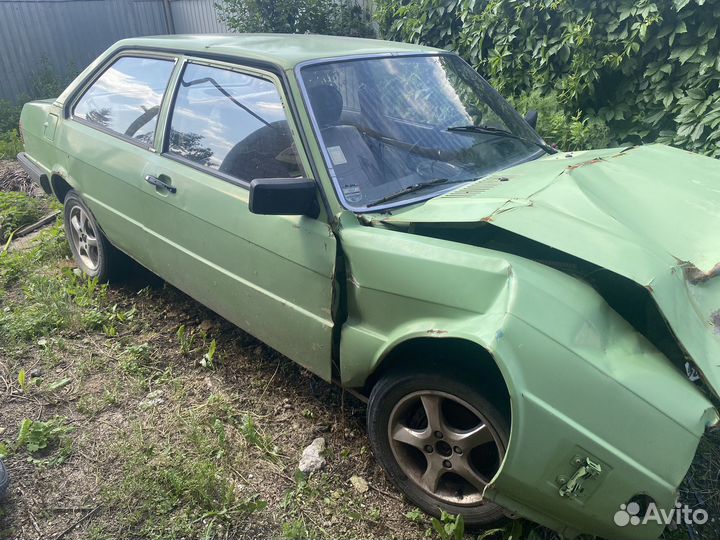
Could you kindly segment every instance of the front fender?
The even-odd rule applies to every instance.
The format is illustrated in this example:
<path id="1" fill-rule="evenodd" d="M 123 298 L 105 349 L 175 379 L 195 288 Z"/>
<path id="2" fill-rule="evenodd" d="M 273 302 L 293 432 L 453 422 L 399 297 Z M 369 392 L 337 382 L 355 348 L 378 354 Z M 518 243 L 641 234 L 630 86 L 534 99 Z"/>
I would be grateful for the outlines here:
<path id="1" fill-rule="evenodd" d="M 651 497 L 660 508 L 671 509 L 676 500 L 678 486 L 686 473 L 705 428 L 717 422 L 717 414 L 709 400 L 602 299 L 590 286 L 558 271 L 529 260 L 481 248 L 389 230 L 358 226 L 349 221 L 339 232 L 348 261 L 348 318 L 341 332 L 340 355 L 343 384 L 359 387 L 399 343 L 420 337 L 461 338 L 480 345 L 491 354 L 507 384 L 512 410 L 511 437 L 504 463 L 485 495 L 512 511 L 568 535 L 584 532 L 615 538 L 647 538 L 659 535 L 663 527 L 659 524 L 619 527 L 612 520 L 621 505 L 639 493 Z M 577 461 L 588 458 L 602 468 L 599 476 L 583 481 L 583 492 L 561 497 L 560 488 L 578 469 Z"/>

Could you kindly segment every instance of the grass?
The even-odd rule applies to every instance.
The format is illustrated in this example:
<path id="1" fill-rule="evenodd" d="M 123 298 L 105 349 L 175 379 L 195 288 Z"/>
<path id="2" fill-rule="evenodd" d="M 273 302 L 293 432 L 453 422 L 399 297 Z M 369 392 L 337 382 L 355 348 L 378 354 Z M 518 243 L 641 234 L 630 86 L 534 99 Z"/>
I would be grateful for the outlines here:
<path id="1" fill-rule="evenodd" d="M 20 227 L 30 224 L 38 220 L 47 210 L 47 203 L 42 199 L 33 197 L 23 192 L 8 192 L 0 191 L 0 244 L 4 244 L 12 232 Z"/>

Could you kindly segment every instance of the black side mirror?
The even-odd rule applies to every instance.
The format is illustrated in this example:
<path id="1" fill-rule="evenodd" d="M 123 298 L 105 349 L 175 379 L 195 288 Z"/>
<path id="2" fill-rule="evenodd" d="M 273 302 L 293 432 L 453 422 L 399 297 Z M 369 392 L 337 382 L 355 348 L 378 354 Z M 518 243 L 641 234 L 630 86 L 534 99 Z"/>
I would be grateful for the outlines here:
<path id="1" fill-rule="evenodd" d="M 525 116 L 524 118 L 527 123 L 534 129 L 536 129 L 537 125 L 538 117 L 538 111 L 536 110 L 529 110 Z"/>
<path id="2" fill-rule="evenodd" d="M 265 178 L 253 180 L 250 185 L 249 208 L 250 212 L 257 214 L 272 215 L 305 215 L 316 218 L 319 214 L 319 207 L 317 201 L 317 191 L 315 181 L 302 178 Z"/>

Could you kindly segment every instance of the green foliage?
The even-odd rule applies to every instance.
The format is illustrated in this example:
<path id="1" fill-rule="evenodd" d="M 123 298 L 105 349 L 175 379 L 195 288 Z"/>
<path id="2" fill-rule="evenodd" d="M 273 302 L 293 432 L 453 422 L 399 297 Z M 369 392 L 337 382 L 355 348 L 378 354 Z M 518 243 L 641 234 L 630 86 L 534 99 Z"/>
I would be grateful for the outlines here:
<path id="1" fill-rule="evenodd" d="M 215 367 L 214 363 L 214 359 L 217 347 L 216 339 L 212 339 L 207 352 L 203 356 L 200 362 L 202 366 L 211 369 Z"/>
<path id="2" fill-rule="evenodd" d="M 449 3 L 444 0 L 377 0 L 377 15 L 383 35 L 391 39 L 423 43 L 457 51 L 502 93 L 515 99 L 533 95 L 555 95 L 558 107 L 553 120 L 542 119 L 540 129 L 560 130 L 546 134 L 549 139 L 572 140 L 575 130 L 587 145 L 604 143 L 603 124 L 607 125 L 611 140 L 622 143 L 661 142 L 720 158 L 720 40 L 718 35 L 720 2 L 701 0 L 551 0 L 538 1 L 498 0 L 459 0 Z"/>
<path id="3" fill-rule="evenodd" d="M 282 537 L 291 540 L 305 539 L 310 538 L 310 534 L 303 520 L 299 519 L 296 519 L 283 523 L 282 528 Z"/>
<path id="4" fill-rule="evenodd" d="M 359 4 L 352 2 L 337 2 L 333 0 L 219 0 L 216 6 L 221 19 L 233 30 L 240 32 L 307 33 L 312 33 L 361 37 L 374 37 L 375 33 L 370 13 Z"/>
<path id="5" fill-rule="evenodd" d="M 70 256 L 70 251 L 64 236 L 62 226 L 62 220 L 59 218 L 54 226 L 41 232 L 34 241 L 30 249 L 14 251 L 1 250 L 5 246 L 0 246 L 0 291 L 28 272 L 28 269 L 33 269 L 50 260 L 55 260 Z M 2 333 L 2 313 L 0 313 L 0 336 Z"/>
<path id="6" fill-rule="evenodd" d="M 25 449 L 30 456 L 29 461 L 37 464 L 58 465 L 65 461 L 71 452 L 72 442 L 68 436 L 73 430 L 72 426 L 67 425 L 65 417 L 55 417 L 47 421 L 43 421 L 27 419 L 22 420 L 17 438 L 12 448 L 13 453 Z M 55 450 L 59 450 L 56 456 L 41 458 L 48 455 Z M 11 452 L 6 444 L 6 453 Z"/>
<path id="7" fill-rule="evenodd" d="M 123 475 L 119 485 L 108 487 L 102 495 L 109 506 L 122 509 L 121 526 L 132 531 L 131 536 L 154 539 L 169 538 L 215 538 L 224 536 L 221 532 L 234 522 L 246 519 L 250 514 L 263 510 L 268 504 L 255 495 L 241 495 L 229 471 L 237 466 L 233 461 L 237 453 L 232 451 L 222 423 L 217 420 L 210 422 L 188 412 L 188 416 L 173 418 L 177 423 L 173 427 L 173 440 L 164 445 L 148 442 L 141 426 L 129 434 L 129 440 L 118 448 Z"/>
<path id="8" fill-rule="evenodd" d="M 110 336 L 116 335 L 115 325 L 124 324 L 132 320 L 135 308 L 120 310 L 115 306 L 107 305 L 107 285 L 77 275 L 66 268 L 60 276 L 49 276 L 41 274 L 34 274 L 28 277 L 23 284 L 21 297 L 6 304 L 0 312 L 0 340 L 7 340 L 13 342 L 24 342 L 63 331 L 80 332 L 101 331 Z"/>
<path id="9" fill-rule="evenodd" d="M 23 145 L 17 129 L 12 129 L 0 134 L 0 160 L 5 159 L 15 159 L 15 156 L 23 150 Z"/>
<path id="10" fill-rule="evenodd" d="M 22 192 L 6 192 L 0 191 L 0 243 L 4 243 L 12 232 L 18 228 L 34 222 L 41 217 L 46 208 L 42 200 L 30 196 Z"/>
<path id="11" fill-rule="evenodd" d="M 464 520 L 461 514 L 454 516 L 446 512 L 441 510 L 441 515 L 440 519 L 434 518 L 431 520 L 432 526 L 440 540 L 462 540 L 464 537 Z"/>
<path id="12" fill-rule="evenodd" d="M 532 110 L 539 112 L 537 130 L 549 144 L 553 144 L 564 150 L 577 150 L 608 147 L 611 143 L 609 130 L 606 124 L 597 118 L 583 117 L 582 112 L 577 110 L 573 115 L 564 112 L 558 105 L 558 100 L 555 91 L 547 95 L 542 95 L 535 90 L 533 93 L 525 95 L 513 100 L 513 105 L 523 115 Z"/>
<path id="13" fill-rule="evenodd" d="M 189 354 L 194 348 L 194 343 L 196 335 L 193 330 L 188 331 L 185 325 L 183 324 L 179 326 L 176 334 L 180 348 L 180 353 L 185 356 Z"/>
<path id="14" fill-rule="evenodd" d="M 51 65 L 47 59 L 42 59 L 38 64 L 29 81 L 29 93 L 18 96 L 15 102 L 4 99 L 0 100 L 0 133 L 6 134 L 17 129 L 23 103 L 31 100 L 53 98 L 59 95 L 78 71 L 77 67 L 72 63 L 67 66 L 64 74 L 60 73 Z M 0 155 L 4 154 L 0 143 Z"/>
<path id="15" fill-rule="evenodd" d="M 276 447 L 271 439 L 259 431 L 252 417 L 248 414 L 243 416 L 240 427 L 240 431 L 249 444 L 256 447 L 266 456 L 272 461 L 276 461 L 279 457 Z"/>
<path id="16" fill-rule="evenodd" d="M 61 94 L 70 81 L 78 72 L 77 67 L 71 62 L 61 74 L 46 59 L 42 59 L 38 64 L 29 81 L 29 92 L 16 97 L 15 101 L 10 101 L 6 99 L 0 99 L 0 159 L 13 159 L 23 148 L 18 129 L 22 105 L 30 100 L 54 98 Z"/>

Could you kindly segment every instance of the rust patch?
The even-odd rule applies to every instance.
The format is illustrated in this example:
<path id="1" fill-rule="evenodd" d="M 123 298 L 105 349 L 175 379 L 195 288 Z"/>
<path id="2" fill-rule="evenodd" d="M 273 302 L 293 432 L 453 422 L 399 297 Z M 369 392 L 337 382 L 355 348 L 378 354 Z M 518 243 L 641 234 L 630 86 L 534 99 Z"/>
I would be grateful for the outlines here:
<path id="1" fill-rule="evenodd" d="M 488 216 L 481 218 L 482 223 L 483 222 L 488 222 L 488 223 L 493 221 L 493 219 L 492 214 L 491 216 Z"/>
<path id="2" fill-rule="evenodd" d="M 693 285 L 703 283 L 719 275 L 720 275 L 720 263 L 716 264 L 712 269 L 707 272 L 704 272 L 699 269 L 693 264 L 688 262 L 682 263 L 685 279 Z"/>
<path id="3" fill-rule="evenodd" d="M 719 334 L 720 334 L 720 309 L 717 310 L 711 314 L 710 319 L 711 325 L 712 323 L 714 333 Z"/>
<path id="4" fill-rule="evenodd" d="M 575 165 L 571 165 L 566 168 L 567 171 L 572 171 L 574 170 L 585 166 L 594 164 L 602 162 L 603 160 L 599 158 L 595 158 Z"/>

